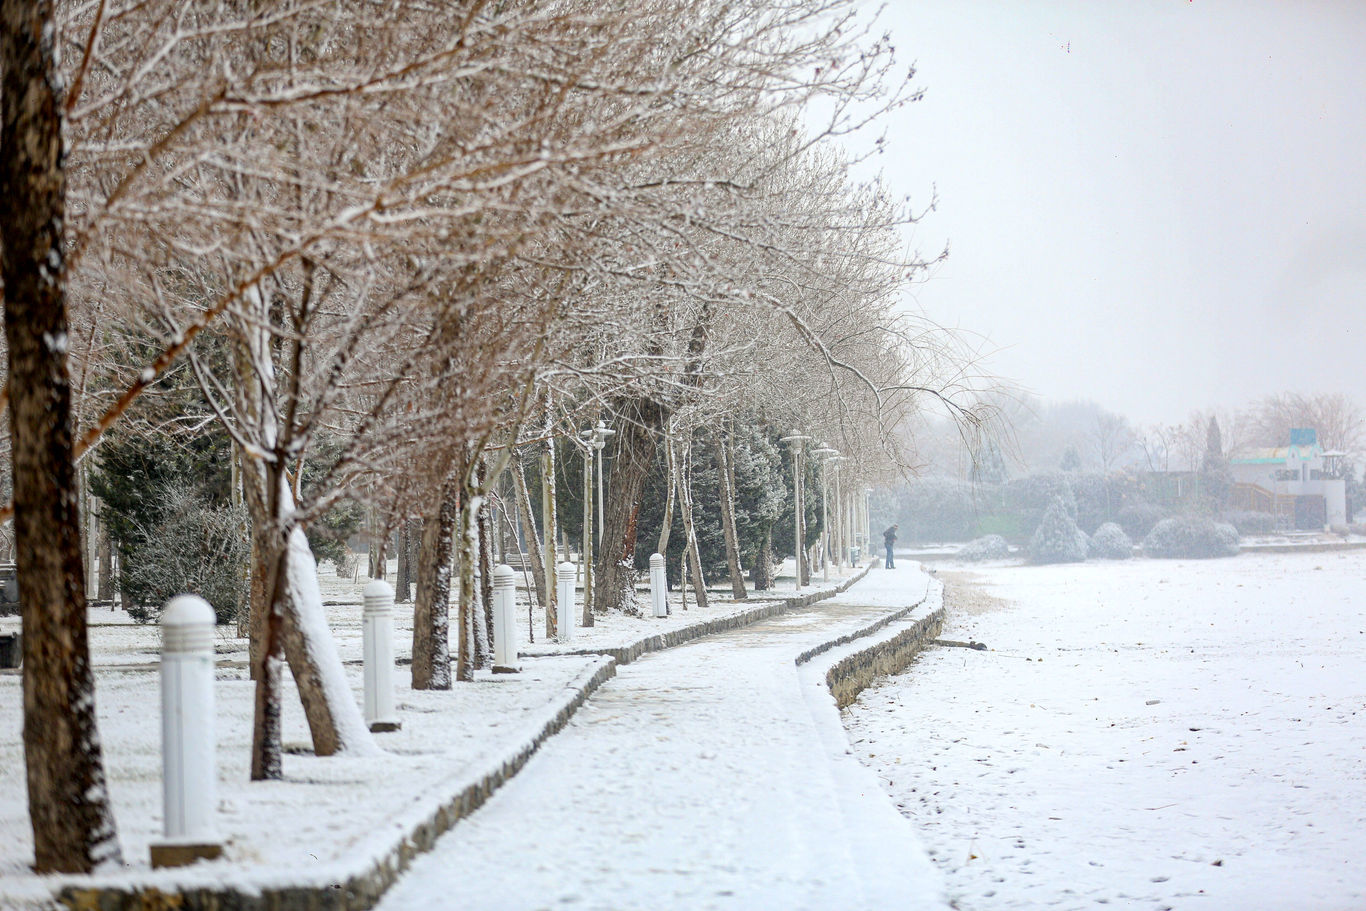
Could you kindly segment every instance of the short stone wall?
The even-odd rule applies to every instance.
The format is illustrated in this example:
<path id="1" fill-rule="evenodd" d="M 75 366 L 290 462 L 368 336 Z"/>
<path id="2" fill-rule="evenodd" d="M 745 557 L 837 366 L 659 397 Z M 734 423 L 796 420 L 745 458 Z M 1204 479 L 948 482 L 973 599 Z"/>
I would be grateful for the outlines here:
<path id="1" fill-rule="evenodd" d="M 897 626 L 905 627 L 876 639 L 867 646 L 844 656 L 829 667 L 826 674 L 826 684 L 840 709 L 854 703 L 859 693 L 880 676 L 899 673 L 941 633 L 946 615 L 942 596 L 943 586 L 927 576 L 926 592 L 917 602 L 850 633 L 812 648 L 797 657 L 796 662 L 800 666 L 828 651 L 871 636 L 882 630 Z"/>
<path id="2" fill-rule="evenodd" d="M 945 620 L 945 611 L 943 606 L 919 618 L 894 636 L 842 659 L 829 669 L 826 675 L 826 682 L 839 707 L 843 708 L 853 703 L 861 691 L 871 684 L 875 678 L 900 672 L 940 634 Z"/>
<path id="3" fill-rule="evenodd" d="M 555 713 L 511 755 L 491 766 L 428 813 L 408 825 L 408 834 L 358 871 L 323 885 L 318 882 L 276 886 L 248 883 L 177 888 L 166 883 L 68 886 L 55 897 L 63 907 L 78 911 L 157 911 L 168 908 L 195 911 L 358 911 L 374 907 L 417 856 L 430 850 L 442 834 L 482 805 L 502 785 L 518 772 L 547 739 L 560 731 L 582 704 L 623 665 L 647 653 L 676 646 L 700 637 L 749 625 L 826 599 L 843 592 L 867 574 L 868 567 L 832 589 L 763 603 L 748 610 L 644 638 L 624 647 L 575 650 L 561 654 L 603 655 L 603 662 L 579 682 Z"/>

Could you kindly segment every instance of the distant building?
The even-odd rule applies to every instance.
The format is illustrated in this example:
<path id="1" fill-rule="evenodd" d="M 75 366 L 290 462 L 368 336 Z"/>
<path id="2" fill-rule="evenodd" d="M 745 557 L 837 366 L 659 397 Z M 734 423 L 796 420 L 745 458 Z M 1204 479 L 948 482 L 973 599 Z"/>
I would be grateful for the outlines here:
<path id="1" fill-rule="evenodd" d="M 1347 524 L 1346 483 L 1338 474 L 1339 461 L 1345 453 L 1325 450 L 1317 443 L 1317 435 L 1314 429 L 1293 429 L 1289 445 L 1275 448 L 1245 448 L 1234 453 L 1229 459 L 1234 485 L 1231 500 L 1233 507 L 1273 513 L 1279 530 L 1321 530 Z"/>

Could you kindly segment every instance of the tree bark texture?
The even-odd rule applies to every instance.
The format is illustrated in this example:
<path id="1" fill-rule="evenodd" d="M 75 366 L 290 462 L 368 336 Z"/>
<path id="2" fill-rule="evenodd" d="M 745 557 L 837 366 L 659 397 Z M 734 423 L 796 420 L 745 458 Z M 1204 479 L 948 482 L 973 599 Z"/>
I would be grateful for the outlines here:
<path id="1" fill-rule="evenodd" d="M 756 591 L 768 591 L 774 586 L 772 542 L 772 531 L 771 526 L 766 529 L 759 553 L 751 568 L 751 580 Z"/>
<path id="2" fill-rule="evenodd" d="M 547 640 L 557 636 L 557 597 L 556 533 L 558 521 L 556 513 L 555 466 L 553 438 L 547 438 L 546 448 L 541 457 L 542 497 L 542 524 L 544 539 L 543 574 L 546 579 L 544 605 L 545 633 Z"/>
<path id="3" fill-rule="evenodd" d="M 118 864 L 120 853 L 103 767 L 87 638 L 85 581 L 71 431 L 71 402 L 67 361 L 68 327 L 63 282 L 63 222 L 65 215 L 65 181 L 61 128 L 63 95 L 55 60 L 55 10 L 50 0 L 3 0 L 0 4 L 0 195 L 7 209 L 0 219 L 0 271 L 4 283 L 16 557 L 23 615 L 23 706 L 26 777 L 37 872 L 88 872 L 103 864 Z"/>
<path id="4" fill-rule="evenodd" d="M 664 430 L 664 445 L 667 486 L 666 504 L 656 551 L 660 554 L 667 554 L 667 549 L 670 537 L 676 499 L 677 481 L 677 472 L 672 435 L 672 421 Z"/>
<path id="5" fill-rule="evenodd" d="M 518 508 L 525 531 L 525 540 L 520 541 L 521 555 L 524 563 L 529 562 L 533 577 L 537 602 L 541 604 L 546 604 L 546 584 L 542 554 L 542 538 L 536 524 L 524 468 L 520 459 L 514 456 L 512 460 L 512 471 Z"/>
<path id="6" fill-rule="evenodd" d="M 615 428 L 616 456 L 608 473 L 600 551 L 596 556 L 594 608 L 599 613 L 615 610 L 635 610 L 635 554 L 637 539 L 637 523 L 645 481 L 654 459 L 658 436 L 665 418 L 664 408 L 658 403 L 641 396 L 617 401 Z"/>
<path id="7" fill-rule="evenodd" d="M 705 577 L 702 569 L 694 521 L 694 503 L 692 494 L 691 449 L 691 440 L 687 440 L 683 445 L 680 455 L 679 486 L 679 496 L 685 541 L 685 553 L 694 590 L 697 605 L 704 608 L 708 606 Z"/>
<path id="8" fill-rule="evenodd" d="M 396 603 L 409 603 L 412 599 L 413 562 L 412 557 L 413 545 L 412 541 L 413 529 L 411 520 L 405 519 L 398 522 L 396 547 L 397 555 L 397 566 L 394 586 Z"/>
<path id="9" fill-rule="evenodd" d="M 493 565 L 493 525 L 490 501 L 487 495 L 480 498 L 477 511 L 476 526 L 478 545 L 478 613 L 476 619 L 475 652 L 476 666 L 480 668 L 491 666 L 493 657 L 491 635 L 492 625 Z M 477 485 L 483 490 L 486 483 L 486 469 L 481 461 L 477 476 Z"/>
<path id="10" fill-rule="evenodd" d="M 451 585 L 451 565 L 457 523 L 460 511 L 458 480 L 450 480 L 443 487 L 438 508 L 423 520 L 421 558 L 417 571 L 417 592 L 414 609 L 412 660 L 412 689 L 450 689 L 452 684 L 450 661 L 449 630 L 449 604 Z"/>
<path id="11" fill-rule="evenodd" d="M 474 515 L 475 506 L 473 492 L 465 488 L 457 521 L 457 560 L 459 568 L 459 602 L 457 614 L 458 641 L 455 665 L 455 678 L 462 682 L 473 682 L 475 668 L 474 655 L 475 585 L 474 568 L 477 557 L 473 537 Z"/>
<path id="12" fill-rule="evenodd" d="M 719 433 L 714 436 L 714 447 L 718 473 L 718 493 L 720 500 L 723 529 L 728 568 L 734 599 L 739 600 L 747 600 L 747 593 L 740 565 L 737 530 L 735 520 L 734 483 L 732 471 L 732 461 L 723 435 Z"/>

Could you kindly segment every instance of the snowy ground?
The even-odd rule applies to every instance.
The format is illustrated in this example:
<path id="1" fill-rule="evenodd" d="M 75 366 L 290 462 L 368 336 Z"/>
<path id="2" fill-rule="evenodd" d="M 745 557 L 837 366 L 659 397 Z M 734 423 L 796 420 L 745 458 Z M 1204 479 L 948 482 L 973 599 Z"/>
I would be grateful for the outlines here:
<path id="1" fill-rule="evenodd" d="M 475 683 L 444 692 L 412 691 L 407 663 L 395 670 L 396 702 L 402 730 L 374 735 L 385 753 L 377 757 L 314 758 L 303 713 L 290 683 L 284 699 L 285 782 L 250 784 L 248 770 L 253 687 L 246 670 L 246 643 L 225 626 L 216 635 L 219 829 L 226 842 L 224 860 L 189 867 L 186 881 L 218 882 L 248 876 L 252 882 L 289 882 L 327 873 L 327 865 L 377 852 L 399 834 L 404 815 L 435 804 L 492 762 L 499 763 L 539 729 L 579 680 L 606 659 L 586 656 L 530 657 L 527 652 L 555 649 L 543 638 L 543 614 L 521 612 L 522 674 L 479 674 Z M 158 626 L 134 624 L 124 612 L 98 608 L 89 611 L 91 655 L 96 671 L 96 703 L 112 800 L 128 877 L 145 879 L 150 873 L 149 844 L 162 835 L 159 668 L 160 634 Z M 33 853 L 23 772 L 21 675 L 18 671 L 0 671 L 0 907 L 8 908 L 49 894 L 44 879 L 28 872 Z M 329 623 L 358 703 L 362 693 L 361 591 L 368 579 L 338 579 L 328 566 L 319 575 Z M 576 628 L 571 647 L 628 645 L 641 637 L 754 607 L 717 596 L 707 610 L 681 610 L 674 592 L 672 616 L 661 619 L 613 615 L 590 629 Z M 411 654 L 412 607 L 400 604 L 395 609 L 397 659 L 406 662 Z M 0 618 L 0 632 L 19 628 L 18 617 Z M 790 577 L 778 589 L 784 597 L 793 595 Z M 531 646 L 527 622 L 537 638 Z"/>
<path id="2" fill-rule="evenodd" d="M 942 908 L 938 881 L 908 823 L 897 815 L 870 775 L 849 758 L 834 703 L 819 671 L 809 678 L 794 663 L 796 655 L 922 599 L 926 580 L 915 567 L 890 572 L 877 569 L 843 595 L 806 609 L 651 655 L 620 669 L 519 775 L 415 864 L 385 898 L 380 908 L 407 911 L 452 908 L 452 898 L 478 909 L 713 909 L 795 909 L 895 911 Z"/>
<path id="3" fill-rule="evenodd" d="M 913 821 L 942 871 L 958 907 L 972 911 L 1045 908 L 1354 909 L 1366 907 L 1366 669 L 1366 551 L 1251 555 L 1216 561 L 1139 560 L 1046 567 L 936 563 L 938 574 L 949 582 L 950 621 L 944 638 L 986 642 L 989 652 L 943 647 L 925 654 L 904 673 L 865 693 L 845 718 L 857 751 Z"/>

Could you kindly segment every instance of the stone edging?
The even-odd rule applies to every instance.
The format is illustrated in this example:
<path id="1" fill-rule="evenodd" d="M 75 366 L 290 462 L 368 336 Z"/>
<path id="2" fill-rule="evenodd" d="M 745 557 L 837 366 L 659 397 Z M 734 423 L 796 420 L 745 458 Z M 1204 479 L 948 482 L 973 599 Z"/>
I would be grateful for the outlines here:
<path id="1" fill-rule="evenodd" d="M 935 582 L 927 576 L 927 591 L 920 601 L 884 617 L 856 631 L 802 653 L 795 661 L 801 665 L 830 650 L 873 634 L 894 624 L 909 620 L 909 625 L 837 660 L 826 670 L 825 683 L 840 709 L 852 704 L 860 693 L 878 677 L 900 672 L 940 634 L 947 614 L 942 600 L 942 585 L 938 590 L 938 603 L 920 617 L 910 620 L 912 614 L 928 605 Z"/>
<path id="2" fill-rule="evenodd" d="M 741 627 L 839 595 L 866 576 L 871 565 L 833 588 L 797 597 L 771 601 L 752 609 L 649 636 L 625 646 L 569 651 L 533 657 L 554 657 L 558 655 L 602 655 L 605 660 L 574 684 L 568 697 L 542 726 L 510 756 L 494 764 L 438 804 L 404 825 L 408 834 L 371 858 L 363 871 L 323 882 L 274 886 L 248 882 L 226 886 L 196 885 L 178 889 L 174 884 L 67 885 L 54 896 L 58 904 L 73 911 L 145 911 L 149 909 L 180 909 L 204 911 L 357 911 L 374 907 L 417 856 L 430 850 L 443 833 L 484 804 L 499 787 L 514 776 L 547 739 L 560 731 L 584 702 L 623 665 L 647 653 L 679 645 L 712 634 Z M 894 618 L 886 618 L 867 631 L 881 627 Z"/>

